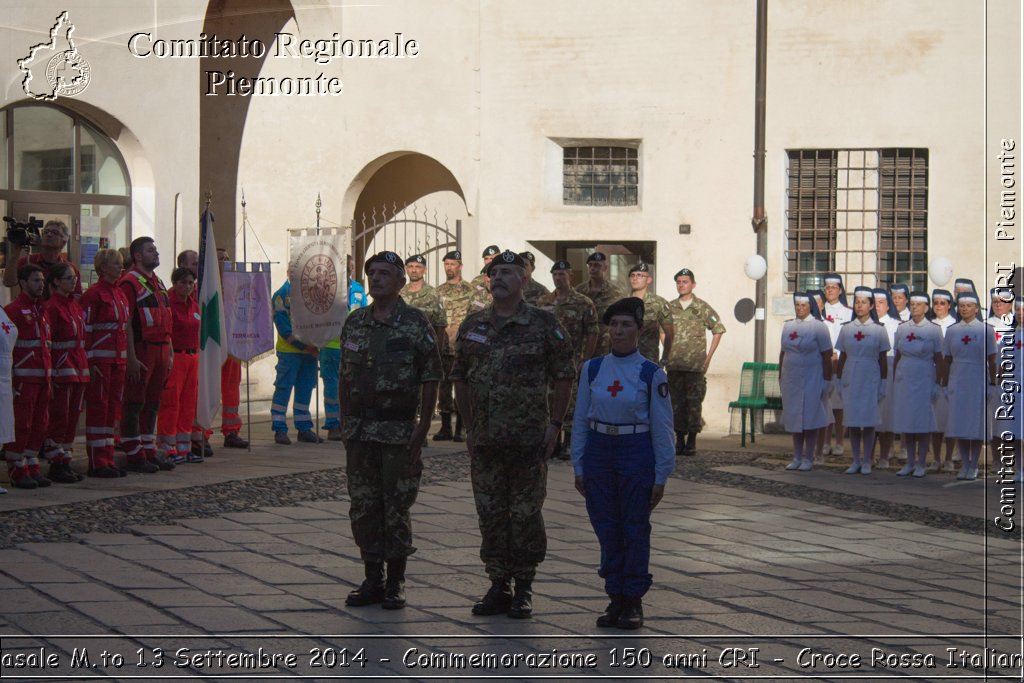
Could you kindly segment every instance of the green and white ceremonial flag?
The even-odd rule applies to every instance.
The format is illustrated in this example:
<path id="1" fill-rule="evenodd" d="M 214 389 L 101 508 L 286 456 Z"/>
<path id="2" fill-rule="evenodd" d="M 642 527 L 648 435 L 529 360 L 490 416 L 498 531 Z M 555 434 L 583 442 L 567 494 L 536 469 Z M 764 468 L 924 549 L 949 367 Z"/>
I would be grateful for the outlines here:
<path id="1" fill-rule="evenodd" d="M 211 428 L 215 417 L 221 405 L 221 367 L 226 357 L 225 330 L 223 298 L 213 227 L 214 218 L 208 207 L 202 215 L 199 257 L 198 300 L 201 311 L 201 320 L 199 346 L 198 397 L 196 422 L 204 428 Z"/>

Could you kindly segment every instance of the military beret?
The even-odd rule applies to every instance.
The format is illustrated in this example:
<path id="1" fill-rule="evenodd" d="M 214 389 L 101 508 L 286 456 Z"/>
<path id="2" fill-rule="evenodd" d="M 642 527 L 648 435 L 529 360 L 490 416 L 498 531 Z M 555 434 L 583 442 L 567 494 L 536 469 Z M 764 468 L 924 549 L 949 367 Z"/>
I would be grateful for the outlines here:
<path id="1" fill-rule="evenodd" d="M 650 269 L 649 265 L 643 262 L 641 262 L 632 266 L 629 270 L 629 274 L 638 273 L 650 273 Z"/>
<path id="2" fill-rule="evenodd" d="M 610 324 L 611 318 L 617 315 L 623 315 L 632 317 L 637 323 L 638 327 L 642 327 L 644 318 L 644 304 L 642 299 L 635 297 L 628 297 L 619 300 L 609 306 L 606 310 L 602 318 L 602 323 L 606 325 Z"/>
<path id="3" fill-rule="evenodd" d="M 461 251 L 457 250 L 448 252 L 444 255 L 443 260 L 454 260 L 461 261 L 462 259 Z"/>
<path id="4" fill-rule="evenodd" d="M 498 246 L 494 245 L 490 245 L 483 250 L 482 257 L 485 258 L 491 256 L 495 256 L 499 254 L 501 250 Z"/>
<path id="5" fill-rule="evenodd" d="M 535 265 L 536 260 L 534 254 L 530 251 L 519 252 L 519 256 L 526 260 L 530 262 L 530 264 Z"/>
<path id="6" fill-rule="evenodd" d="M 607 261 L 607 257 L 604 253 L 596 251 L 588 256 L 585 263 L 598 262 L 603 262 Z"/>
<path id="7" fill-rule="evenodd" d="M 559 260 L 554 263 L 550 271 L 552 273 L 562 270 L 572 270 L 572 266 L 570 265 L 568 261 L 563 260 Z"/>
<path id="8" fill-rule="evenodd" d="M 695 283 L 695 276 L 692 270 L 688 268 L 683 268 L 674 275 L 674 281 L 683 276 L 687 276 L 691 278 Z"/>
<path id="9" fill-rule="evenodd" d="M 372 265 L 379 262 L 388 264 L 393 266 L 401 272 L 404 273 L 405 270 L 402 258 L 396 253 L 392 251 L 382 251 L 372 256 L 365 262 L 364 269 L 368 269 Z"/>
<path id="10" fill-rule="evenodd" d="M 526 261 L 518 254 L 509 250 L 506 250 L 492 260 L 486 267 L 488 274 L 494 268 L 500 265 L 513 265 L 526 269 Z"/>
<path id="11" fill-rule="evenodd" d="M 421 254 L 418 254 L 407 257 L 405 260 L 405 264 L 408 265 L 412 263 L 416 263 L 425 266 L 427 262 L 425 257 Z"/>

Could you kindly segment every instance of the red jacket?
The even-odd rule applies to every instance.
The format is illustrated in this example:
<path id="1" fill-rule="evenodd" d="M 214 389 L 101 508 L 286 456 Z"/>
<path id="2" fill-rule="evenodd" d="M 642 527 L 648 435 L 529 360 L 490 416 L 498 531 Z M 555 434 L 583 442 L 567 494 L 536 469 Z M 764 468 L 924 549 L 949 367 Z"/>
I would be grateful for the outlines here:
<path id="1" fill-rule="evenodd" d="M 49 384 L 51 371 L 50 336 L 50 326 L 41 301 L 33 301 L 24 292 L 4 308 L 5 312 L 18 329 L 18 338 L 12 355 L 13 381 Z"/>
<path id="2" fill-rule="evenodd" d="M 115 365 L 126 365 L 127 351 L 126 327 L 130 317 L 130 308 L 129 303 L 122 290 L 117 286 L 102 279 L 87 290 L 80 301 L 85 317 L 85 344 L 87 357 L 91 364 Z"/>
<path id="3" fill-rule="evenodd" d="M 89 382 L 88 362 L 85 349 L 85 322 L 83 309 L 73 296 L 67 297 L 53 293 L 44 306 L 51 330 L 52 381 L 57 383 Z"/>
<path id="4" fill-rule="evenodd" d="M 158 276 L 144 274 L 134 266 L 118 281 L 118 285 L 125 294 L 130 307 L 133 338 L 135 342 L 143 341 L 151 343 L 166 343 L 170 341 L 171 331 L 171 315 L 168 292 Z"/>
<path id="5" fill-rule="evenodd" d="M 175 351 L 187 351 L 196 352 L 198 348 L 200 327 L 200 310 L 196 299 L 190 296 L 183 302 L 178 296 L 172 295 L 170 296 L 173 327 L 171 335 L 172 346 Z"/>

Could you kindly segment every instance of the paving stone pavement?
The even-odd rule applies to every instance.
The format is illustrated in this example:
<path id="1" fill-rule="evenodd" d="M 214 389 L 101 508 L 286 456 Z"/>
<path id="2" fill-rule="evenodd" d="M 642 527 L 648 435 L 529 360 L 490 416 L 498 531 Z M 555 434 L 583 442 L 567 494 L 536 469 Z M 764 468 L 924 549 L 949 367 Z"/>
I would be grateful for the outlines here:
<path id="1" fill-rule="evenodd" d="M 567 465 L 550 467 L 545 517 L 550 547 L 535 584 L 535 614 L 531 620 L 471 616 L 469 607 L 488 587 L 478 556 L 479 535 L 469 481 L 439 481 L 423 486 L 412 515 L 418 552 L 409 560 L 408 607 L 400 611 L 345 607 L 344 596 L 363 579 L 358 551 L 351 539 L 347 500 L 315 500 L 209 517 L 182 517 L 120 533 L 91 533 L 69 542 L 24 543 L 0 551 L 0 676 L 6 680 L 127 679 L 301 677 L 318 680 L 377 675 L 419 679 L 472 677 L 701 677 L 734 680 L 826 680 L 849 674 L 924 680 L 991 675 L 1021 678 L 1021 534 L 1000 532 L 987 520 L 999 488 L 938 477 L 911 483 L 884 472 L 874 477 L 844 477 L 833 471 L 787 472 L 771 465 L 785 454 L 785 440 L 764 438 L 755 445 L 764 462 L 722 468 L 724 472 L 927 507 L 939 514 L 971 515 L 979 520 L 977 532 L 952 530 L 736 487 L 673 478 L 653 518 L 651 567 L 655 582 L 645 601 L 646 627 L 638 633 L 597 629 L 593 621 L 606 602 L 596 570 L 600 552 Z M 100 481 L 0 496 L 0 511 L 60 509 L 59 505 L 234 479 L 336 468 L 341 461 L 337 445 L 296 445 L 285 454 L 262 440 L 250 452 L 222 453 L 202 466 L 168 474 L 131 476 L 120 484 Z M 430 444 L 426 467 L 453 453 L 459 446 Z M 735 448 L 736 437 L 705 438 L 715 448 Z"/>

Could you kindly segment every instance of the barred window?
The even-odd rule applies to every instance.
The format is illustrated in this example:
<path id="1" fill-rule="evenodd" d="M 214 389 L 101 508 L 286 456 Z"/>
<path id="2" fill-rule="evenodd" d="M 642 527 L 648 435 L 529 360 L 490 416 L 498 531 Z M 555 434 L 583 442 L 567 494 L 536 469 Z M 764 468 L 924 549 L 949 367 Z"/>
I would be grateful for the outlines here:
<path id="1" fill-rule="evenodd" d="M 637 147 L 615 146 L 565 146 L 563 150 L 563 204 L 575 206 L 638 206 L 639 175 Z"/>
<path id="2" fill-rule="evenodd" d="M 897 148 L 874 150 L 792 150 L 788 152 L 787 281 L 789 291 L 821 288 L 824 273 L 834 271 L 843 275 L 849 291 L 854 285 L 883 286 L 895 282 L 903 282 L 921 290 L 927 286 L 927 210 L 928 152 L 924 149 Z"/>

